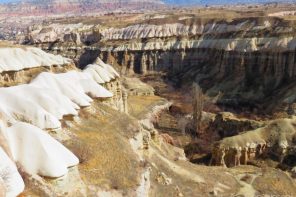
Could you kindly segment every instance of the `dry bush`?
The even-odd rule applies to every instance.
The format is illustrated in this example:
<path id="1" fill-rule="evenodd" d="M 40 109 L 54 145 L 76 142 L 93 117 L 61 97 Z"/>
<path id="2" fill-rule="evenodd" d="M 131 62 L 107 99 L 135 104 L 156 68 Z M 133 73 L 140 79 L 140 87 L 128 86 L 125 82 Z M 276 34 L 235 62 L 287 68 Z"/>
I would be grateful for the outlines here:
<path id="1" fill-rule="evenodd" d="M 77 156 L 80 162 L 80 163 L 84 163 L 88 161 L 91 158 L 93 154 L 89 145 L 81 141 L 77 140 L 70 140 L 66 142 L 65 145 L 73 154 Z"/>

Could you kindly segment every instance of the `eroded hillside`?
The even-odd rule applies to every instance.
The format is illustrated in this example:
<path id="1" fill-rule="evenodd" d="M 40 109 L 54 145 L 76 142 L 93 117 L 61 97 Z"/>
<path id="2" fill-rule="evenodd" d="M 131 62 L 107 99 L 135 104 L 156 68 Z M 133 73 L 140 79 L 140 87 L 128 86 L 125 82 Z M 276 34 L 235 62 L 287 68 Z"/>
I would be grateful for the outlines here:
<path id="1" fill-rule="evenodd" d="M 23 195 L 29 196 L 217 196 L 296 195 L 295 178 L 295 90 L 295 51 L 296 47 L 294 5 L 280 4 L 276 6 L 272 4 L 263 6 L 195 8 L 169 9 L 144 13 L 116 13 L 92 16 L 76 16 L 48 18 L 31 26 L 25 31 L 15 36 L 19 45 L 0 43 L 0 112 L 2 122 L 0 140 L 0 157 L 5 163 L 0 165 L 0 187 L 7 196 Z M 197 118 L 200 124 L 193 125 Z M 38 148 L 31 149 L 31 144 Z M 201 109 L 197 112 L 199 104 Z"/>
<path id="2" fill-rule="evenodd" d="M 153 124 L 161 112 L 167 109 L 172 104 L 166 100 L 153 94 L 153 89 L 147 85 L 139 83 L 138 90 L 132 88 L 133 79 L 126 79 L 124 83 L 126 88 L 121 86 L 119 75 L 111 66 L 104 63 L 98 59 L 82 71 L 71 67 L 72 61 L 62 57 L 48 54 L 36 48 L 6 46 L 1 48 L 8 54 L 17 54 L 17 59 L 7 56 L 1 56 L 2 75 L 9 71 L 10 76 L 17 75 L 26 79 L 13 82 L 14 78 L 9 78 L 11 83 L 3 83 L 6 87 L 0 88 L 1 100 L 1 160 L 6 161 L 1 164 L 1 191 L 4 196 L 15 196 L 21 193 L 25 196 L 102 196 L 106 195 L 117 196 L 197 196 L 212 195 L 261 194 L 272 193 L 294 195 L 296 188 L 292 179 L 287 175 L 278 170 L 263 170 L 256 167 L 244 166 L 228 169 L 219 167 L 201 166 L 190 163 L 185 156 L 183 150 L 169 144 L 165 136 L 159 134 Z M 278 183 L 270 190 L 259 186 L 255 183 L 272 181 L 273 176 L 278 176 Z M 245 181 L 245 177 L 253 177 L 251 182 Z M 12 60 L 15 67 L 10 66 Z"/>
<path id="3" fill-rule="evenodd" d="M 295 49 L 295 22 L 293 16 L 275 15 L 282 10 L 293 10 L 284 6 L 262 8 L 253 6 L 238 13 L 239 8 L 227 9 L 195 9 L 175 12 L 167 11 L 162 14 L 155 13 L 145 14 L 128 14 L 87 18 L 89 17 L 74 17 L 69 20 L 61 19 L 53 21 L 48 25 L 32 26 L 27 35 L 19 38 L 19 42 L 34 45 L 51 52 L 73 58 L 78 65 L 82 68 L 99 57 L 104 61 L 116 66 L 122 75 L 149 74 L 161 71 L 168 72 L 170 78 L 179 86 L 186 85 L 194 81 L 199 83 L 209 96 L 214 96 L 222 91 L 223 95 L 219 100 L 219 104 L 234 106 L 243 106 L 272 113 L 280 108 L 287 109 L 295 100 L 292 89 L 294 85 Z M 220 14 L 219 18 L 215 17 L 216 12 Z"/>

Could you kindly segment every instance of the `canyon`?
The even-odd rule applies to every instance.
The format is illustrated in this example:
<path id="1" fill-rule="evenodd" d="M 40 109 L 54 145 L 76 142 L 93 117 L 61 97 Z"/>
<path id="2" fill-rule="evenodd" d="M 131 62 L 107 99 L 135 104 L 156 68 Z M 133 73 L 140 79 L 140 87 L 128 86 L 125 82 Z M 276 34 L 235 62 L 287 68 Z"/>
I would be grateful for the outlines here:
<path id="1" fill-rule="evenodd" d="M 295 169 L 296 126 L 295 112 L 296 108 L 295 79 L 296 68 L 295 5 L 288 3 L 277 4 L 194 7 L 167 7 L 160 1 L 127 1 L 126 7 L 107 1 L 79 1 L 75 3 L 50 1 L 50 7 L 38 2 L 36 12 L 31 13 L 32 5 L 28 2 L 0 10 L 0 23 L 10 28 L 1 34 L 6 41 L 0 41 L 0 161 L 0 196 L 192 196 L 296 196 Z M 92 9 L 85 15 L 90 5 Z M 13 23 L 16 16 L 19 22 Z M 43 16 L 45 11 L 49 16 Z"/>
<path id="2" fill-rule="evenodd" d="M 295 96 L 290 89 L 294 82 L 295 59 L 294 54 L 296 41 L 295 39 L 293 21 L 274 17 L 260 17 L 246 18 L 246 16 L 236 17 L 229 22 L 224 19 L 200 19 L 196 16 L 162 15 L 148 14 L 143 16 L 135 15 L 123 15 L 119 21 L 120 25 L 116 27 L 116 17 L 109 17 L 102 19 L 102 23 L 83 25 L 83 21 L 89 20 L 82 18 L 79 24 L 68 24 L 54 23 L 44 26 L 35 26 L 24 36 L 18 38 L 19 42 L 36 46 L 53 53 L 62 54 L 73 59 L 82 68 L 98 57 L 108 63 L 117 67 L 120 73 L 124 75 L 143 74 L 149 74 L 162 71 L 167 72 L 174 82 L 180 86 L 195 81 L 199 83 L 209 96 L 218 95 L 220 91 L 222 95 L 218 101 L 221 105 L 244 106 L 269 113 L 274 112 L 279 108 L 287 109 L 295 100 Z M 114 19 L 112 28 L 103 25 Z M 136 20 L 136 25 L 130 25 L 128 21 L 132 19 Z"/>

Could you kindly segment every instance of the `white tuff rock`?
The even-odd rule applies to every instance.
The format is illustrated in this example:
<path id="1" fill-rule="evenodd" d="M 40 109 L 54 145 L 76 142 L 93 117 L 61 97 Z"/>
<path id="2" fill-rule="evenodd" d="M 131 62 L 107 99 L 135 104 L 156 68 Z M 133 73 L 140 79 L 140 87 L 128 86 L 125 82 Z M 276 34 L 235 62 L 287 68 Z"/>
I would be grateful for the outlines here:
<path id="1" fill-rule="evenodd" d="M 54 65 L 56 65 L 61 66 L 65 64 L 69 64 L 71 61 L 68 59 L 58 55 L 53 55 L 45 52 L 40 49 L 36 48 L 29 47 L 27 48 L 22 48 L 15 47 L 11 48 L 0 48 L 0 73 L 6 71 L 19 71 L 27 68 L 42 67 L 42 66 L 47 67 Z"/>
<path id="2" fill-rule="evenodd" d="M 12 87 L 0 88 L 0 133 L 4 138 L 5 143 L 8 144 L 8 150 L 4 149 L 0 146 L 0 181 L 3 181 L 6 191 L 7 197 L 13 197 L 19 195 L 24 189 L 24 183 L 20 175 L 17 170 L 15 163 L 19 163 L 25 172 L 31 175 L 38 175 L 55 178 L 63 176 L 68 173 L 68 167 L 77 165 L 79 161 L 77 157 L 61 144 L 53 138 L 42 129 L 53 129 L 60 128 L 61 124 L 60 120 L 66 115 L 70 115 L 77 116 L 80 107 L 90 106 L 94 98 L 108 98 L 114 95 L 94 80 L 93 77 L 86 72 L 70 71 L 70 72 L 58 74 L 48 73 L 42 73 L 35 78 L 31 83 Z M 24 69 L 42 66 L 63 65 L 70 60 L 61 57 L 48 54 L 39 49 L 31 48 L 10 48 L 6 49 L 0 48 L 0 72 L 7 71 L 16 71 Z M 105 79 L 112 80 L 119 76 L 111 66 L 107 65 L 102 62 L 98 62 L 93 68 L 99 67 L 105 72 L 95 72 Z M 12 155 L 10 159 L 8 155 Z"/>

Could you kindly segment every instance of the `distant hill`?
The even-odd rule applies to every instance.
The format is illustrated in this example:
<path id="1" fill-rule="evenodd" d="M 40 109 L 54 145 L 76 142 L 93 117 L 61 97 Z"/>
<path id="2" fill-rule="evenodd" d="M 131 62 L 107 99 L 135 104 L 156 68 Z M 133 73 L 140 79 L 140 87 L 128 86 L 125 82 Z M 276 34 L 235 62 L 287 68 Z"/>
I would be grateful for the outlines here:
<path id="1" fill-rule="evenodd" d="M 190 5 L 204 5 L 225 4 L 248 3 L 261 3 L 276 2 L 273 0 L 0 0 L 0 3 L 9 3 L 7 4 L 0 4 L 0 15 L 9 16 L 17 16 L 28 15 L 32 16 L 58 14 L 72 14 L 74 15 L 94 13 L 100 13 L 118 11 L 128 12 L 132 11 L 145 10 L 152 10 L 160 8 L 164 5 L 181 5 L 185 6 Z M 277 2 L 283 2 L 288 0 L 277 0 Z M 296 2 L 296 0 L 289 0 L 291 2 Z"/>
<path id="2" fill-rule="evenodd" d="M 39 5 L 44 4 L 42 5 L 58 4 L 62 4 L 66 3 L 71 4 L 77 4 L 75 3 L 83 4 L 87 3 L 88 4 L 114 4 L 128 5 L 132 3 L 140 4 L 155 3 L 157 4 L 162 3 L 172 5 L 205 5 L 224 4 L 228 4 L 249 3 L 259 3 L 280 2 L 296 2 L 296 0 L 0 0 L 0 3 L 13 3 L 18 2 L 24 4 Z"/>
<path id="3" fill-rule="evenodd" d="M 0 0 L 0 2 L 4 2 L 9 4 L 0 4 L 0 15 L 16 16 L 23 15 L 34 15 L 57 14 L 83 14 L 93 12 L 105 12 L 119 10 L 126 10 L 124 11 L 132 10 L 149 9 L 153 9 L 159 7 L 164 4 L 161 0 L 20 0 L 18 1 L 16 0 L 8 2 L 8 0 Z"/>
<path id="4" fill-rule="evenodd" d="M 182 5 L 190 5 L 194 4 L 201 5 L 209 5 L 230 4 L 247 3 L 261 3 L 278 2 L 296 2 L 296 0 L 163 0 L 163 2 L 167 4 Z"/>

